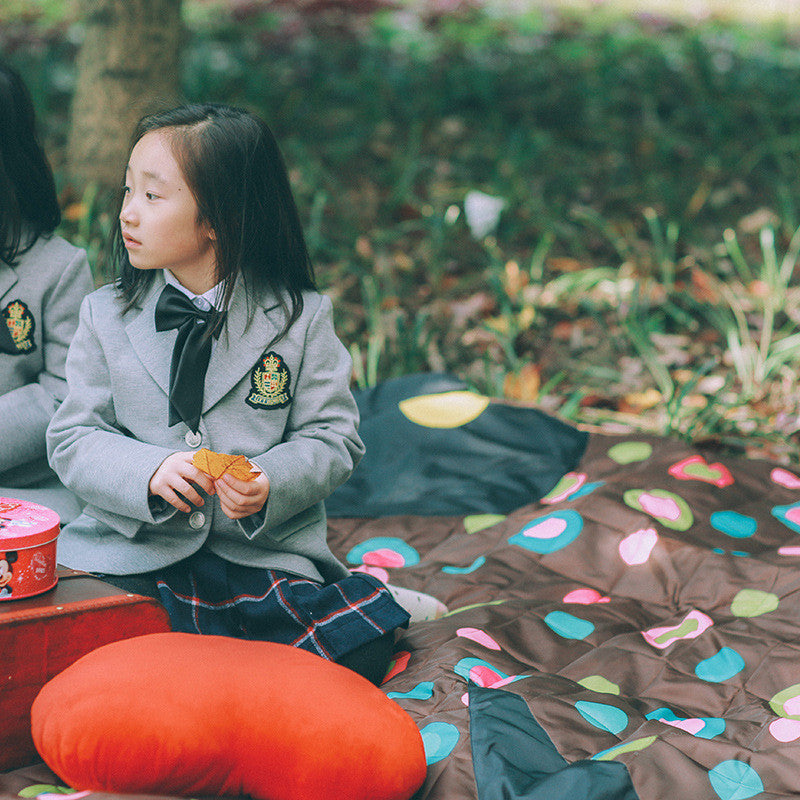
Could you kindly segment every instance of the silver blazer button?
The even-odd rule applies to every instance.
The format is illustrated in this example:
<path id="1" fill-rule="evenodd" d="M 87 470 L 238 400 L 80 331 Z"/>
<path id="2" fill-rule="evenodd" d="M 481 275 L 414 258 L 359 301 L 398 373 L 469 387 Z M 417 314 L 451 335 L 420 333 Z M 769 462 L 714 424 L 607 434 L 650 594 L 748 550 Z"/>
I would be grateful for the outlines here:
<path id="1" fill-rule="evenodd" d="M 190 430 L 186 434 L 184 438 L 187 445 L 192 448 L 198 448 L 202 442 L 202 434 L 198 431 L 199 432 L 194 432 Z"/>
<path id="2" fill-rule="evenodd" d="M 202 528 L 205 522 L 205 516 L 202 512 L 198 511 L 194 511 L 189 517 L 188 521 L 191 528 L 198 530 Z"/>

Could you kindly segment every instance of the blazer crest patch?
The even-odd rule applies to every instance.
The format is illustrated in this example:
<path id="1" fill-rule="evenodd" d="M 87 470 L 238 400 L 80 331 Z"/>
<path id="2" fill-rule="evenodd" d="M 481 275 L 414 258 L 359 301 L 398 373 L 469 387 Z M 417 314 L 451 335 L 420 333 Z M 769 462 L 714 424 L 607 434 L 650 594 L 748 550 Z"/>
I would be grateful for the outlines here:
<path id="1" fill-rule="evenodd" d="M 18 299 L 9 303 L 2 311 L 2 317 L 8 329 L 14 346 L 18 354 L 29 353 L 36 349 L 34 338 L 35 323 L 33 315 L 25 303 Z"/>
<path id="2" fill-rule="evenodd" d="M 290 372 L 281 356 L 271 351 L 264 354 L 251 372 L 251 391 L 245 401 L 250 407 L 267 409 L 285 407 L 293 400 L 290 391 Z"/>

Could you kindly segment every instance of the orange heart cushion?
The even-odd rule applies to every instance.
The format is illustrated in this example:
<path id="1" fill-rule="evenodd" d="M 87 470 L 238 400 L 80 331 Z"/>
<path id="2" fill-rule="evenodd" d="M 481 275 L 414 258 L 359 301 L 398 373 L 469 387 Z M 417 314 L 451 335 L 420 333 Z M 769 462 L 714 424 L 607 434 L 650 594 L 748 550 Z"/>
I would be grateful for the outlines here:
<path id="1" fill-rule="evenodd" d="M 413 720 L 401 707 L 359 674 L 301 649 L 281 644 L 167 631 L 108 644 L 84 656 L 45 685 L 34 702 L 31 715 L 33 739 L 42 758 L 73 789 L 112 793 L 249 796 L 262 800 L 408 800 L 421 785 L 427 770 L 422 738 Z"/>

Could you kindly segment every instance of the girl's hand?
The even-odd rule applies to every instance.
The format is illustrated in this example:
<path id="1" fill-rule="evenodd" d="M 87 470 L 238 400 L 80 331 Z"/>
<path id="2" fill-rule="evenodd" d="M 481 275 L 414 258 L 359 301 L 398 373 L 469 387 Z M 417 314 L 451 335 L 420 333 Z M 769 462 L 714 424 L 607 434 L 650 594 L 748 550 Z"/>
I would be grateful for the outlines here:
<path id="1" fill-rule="evenodd" d="M 223 513 L 231 519 L 238 519 L 246 517 L 261 510 L 268 499 L 270 488 L 269 480 L 264 473 L 260 472 L 256 478 L 251 481 L 245 481 L 234 477 L 227 473 L 215 482 L 217 494 Z"/>
<path id="2" fill-rule="evenodd" d="M 192 510 L 187 501 L 195 506 L 201 506 L 205 504 L 203 499 L 192 484 L 198 485 L 207 493 L 212 496 L 215 492 L 214 481 L 192 463 L 194 452 L 176 452 L 166 458 L 151 477 L 149 484 L 149 490 L 150 494 L 162 497 L 165 501 L 179 510 L 188 513 Z"/>

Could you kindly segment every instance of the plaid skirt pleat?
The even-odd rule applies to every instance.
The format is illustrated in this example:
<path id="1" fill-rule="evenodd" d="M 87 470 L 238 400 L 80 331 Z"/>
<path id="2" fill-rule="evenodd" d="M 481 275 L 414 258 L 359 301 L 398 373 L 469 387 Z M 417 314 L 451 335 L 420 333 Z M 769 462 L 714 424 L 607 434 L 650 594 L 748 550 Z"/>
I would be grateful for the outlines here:
<path id="1" fill-rule="evenodd" d="M 161 599 L 169 614 L 173 630 L 276 642 L 303 648 L 330 660 L 337 660 L 355 648 L 407 624 L 410 616 L 393 598 L 384 585 L 372 576 L 359 572 L 327 585 L 274 570 L 244 566 L 227 562 L 209 551 L 202 549 L 188 559 L 158 572 L 157 583 Z"/>

